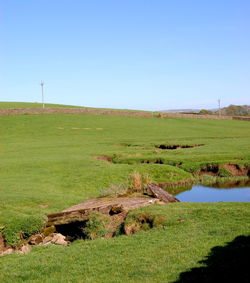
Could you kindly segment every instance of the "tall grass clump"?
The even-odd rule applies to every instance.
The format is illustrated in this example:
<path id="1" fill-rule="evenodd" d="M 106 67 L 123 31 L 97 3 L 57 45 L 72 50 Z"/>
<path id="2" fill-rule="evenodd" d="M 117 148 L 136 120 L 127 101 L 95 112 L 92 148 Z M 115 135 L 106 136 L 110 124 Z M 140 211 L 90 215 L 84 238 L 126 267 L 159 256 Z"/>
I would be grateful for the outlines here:
<path id="1" fill-rule="evenodd" d="M 35 233 L 39 232 L 41 229 L 44 221 L 45 220 L 40 218 L 32 216 L 31 216 L 18 220 L 20 221 L 13 222 L 9 224 L 4 227 L 2 227 L 2 233 L 7 243 L 11 245 L 15 245 L 22 241 L 23 239 L 27 239 L 28 238 Z"/>
<path id="2" fill-rule="evenodd" d="M 135 192 L 140 192 L 142 190 L 143 186 L 142 177 L 140 173 L 135 171 L 136 172 L 133 172 L 130 176 L 130 189 Z"/>
<path id="3" fill-rule="evenodd" d="M 142 174 L 138 173 L 140 172 L 134 171 L 129 177 L 129 185 L 130 183 L 129 190 L 131 192 L 142 192 L 148 184 L 152 183 L 152 179 L 150 175 L 148 173 Z"/>

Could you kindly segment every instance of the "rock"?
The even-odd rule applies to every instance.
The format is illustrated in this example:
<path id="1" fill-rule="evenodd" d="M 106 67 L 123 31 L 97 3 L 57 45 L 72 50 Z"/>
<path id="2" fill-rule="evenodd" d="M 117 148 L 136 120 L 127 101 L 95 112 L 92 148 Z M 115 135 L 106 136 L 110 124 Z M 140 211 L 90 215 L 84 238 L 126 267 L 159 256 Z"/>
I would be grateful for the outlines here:
<path id="1" fill-rule="evenodd" d="M 5 247 L 5 242 L 3 237 L 1 233 L 0 236 L 0 254 L 2 250 L 3 251 L 4 250 L 6 246 Z"/>
<path id="2" fill-rule="evenodd" d="M 66 239 L 66 237 L 59 233 L 54 233 L 52 238 L 51 242 L 55 244 L 66 246 L 68 245 L 68 242 L 64 239 Z"/>
<path id="3" fill-rule="evenodd" d="M 47 245 L 51 243 L 53 236 L 50 235 L 50 236 L 45 237 L 42 242 L 43 245 Z"/>
<path id="4" fill-rule="evenodd" d="M 15 252 L 16 251 L 12 248 L 8 248 L 7 250 L 3 251 L 0 255 L 3 255 L 1 256 L 11 254 Z"/>
<path id="5" fill-rule="evenodd" d="M 31 246 L 27 244 L 21 247 L 21 252 L 24 254 L 28 254 L 26 253 L 30 252 L 31 248 Z"/>
<path id="6" fill-rule="evenodd" d="M 43 242 L 43 236 L 40 234 L 34 234 L 36 235 L 32 235 L 29 239 L 28 242 L 32 245 L 37 245 Z"/>
<path id="7" fill-rule="evenodd" d="M 66 246 L 69 244 L 68 241 L 64 240 L 66 239 L 66 237 L 59 233 L 54 233 L 49 236 L 45 237 L 42 243 L 44 245 L 53 244 L 51 243 L 56 244 Z"/>
<path id="8" fill-rule="evenodd" d="M 26 254 L 30 252 L 31 248 L 31 246 L 27 244 L 25 245 L 23 245 L 19 250 L 15 251 L 15 253 L 20 254 Z"/>

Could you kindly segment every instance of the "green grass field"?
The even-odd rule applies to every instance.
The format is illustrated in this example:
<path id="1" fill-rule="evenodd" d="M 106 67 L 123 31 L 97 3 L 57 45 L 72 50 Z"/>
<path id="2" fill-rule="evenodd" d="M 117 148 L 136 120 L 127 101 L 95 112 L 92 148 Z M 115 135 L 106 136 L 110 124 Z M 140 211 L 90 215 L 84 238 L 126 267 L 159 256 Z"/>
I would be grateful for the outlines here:
<path id="1" fill-rule="evenodd" d="M 13 232 L 19 232 L 22 228 L 31 229 L 27 223 L 44 218 L 46 214 L 56 212 L 100 194 L 101 189 L 113 184 L 124 183 L 133 171 L 146 172 L 157 182 L 185 180 L 193 178 L 191 173 L 206 164 L 220 163 L 250 164 L 250 123 L 243 121 L 164 118 L 124 117 L 101 115 L 55 114 L 48 115 L 34 115 L 0 116 L 0 133 L 1 137 L 0 150 L 0 227 L 9 231 L 9 238 L 13 240 Z M 2 282 L 115 282 L 170 282 L 177 279 L 179 274 L 195 266 L 209 251 L 213 246 L 221 245 L 237 236 L 249 234 L 249 203 L 192 204 L 179 203 L 163 206 L 153 206 L 145 209 L 160 212 L 169 216 L 169 230 L 158 229 L 139 233 L 133 236 L 121 236 L 110 240 L 78 241 L 66 248 L 55 246 L 34 248 L 30 254 L 0 257 L 1 270 L 0 278 Z M 174 150 L 162 150 L 155 147 L 160 144 L 202 144 L 204 146 Z M 114 164 L 93 158 L 97 155 L 106 155 L 114 158 Z M 164 164 L 142 164 L 141 161 L 161 159 Z M 184 218 L 184 222 L 177 222 L 178 218 Z"/>
<path id="2" fill-rule="evenodd" d="M 0 109 L 18 109 L 37 108 L 43 108 L 43 104 L 42 103 L 34 102 L 1 102 L 0 100 Z M 57 104 L 45 103 L 45 108 L 86 108 L 90 109 L 107 110 L 129 111 L 144 112 L 151 112 L 149 111 L 138 110 L 122 109 L 116 109 L 102 108 L 98 108 L 79 106 L 67 105 L 61 104 Z M 159 112 L 153 112 L 157 114 Z"/>
<path id="3" fill-rule="evenodd" d="M 21 108 L 42 108 L 43 104 L 42 103 L 32 102 L 0 102 L 0 109 L 3 108 L 12 108 L 16 109 Z M 66 105 L 60 104 L 55 104 L 45 103 L 45 107 L 50 108 L 82 108 L 79 106 Z"/>

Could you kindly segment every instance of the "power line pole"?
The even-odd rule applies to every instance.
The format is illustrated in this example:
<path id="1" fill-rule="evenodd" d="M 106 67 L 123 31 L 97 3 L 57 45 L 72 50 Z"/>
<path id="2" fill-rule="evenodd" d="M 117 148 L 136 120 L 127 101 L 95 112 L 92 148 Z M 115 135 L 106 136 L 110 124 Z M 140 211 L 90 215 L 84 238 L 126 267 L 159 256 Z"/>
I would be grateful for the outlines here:
<path id="1" fill-rule="evenodd" d="M 221 116 L 221 101 L 222 100 L 218 99 L 218 104 L 219 116 Z"/>
<path id="2" fill-rule="evenodd" d="M 44 97 L 44 90 L 43 85 L 44 87 L 44 81 L 41 81 L 40 86 L 41 84 L 42 96 L 42 100 L 43 108 L 45 108 Z"/>

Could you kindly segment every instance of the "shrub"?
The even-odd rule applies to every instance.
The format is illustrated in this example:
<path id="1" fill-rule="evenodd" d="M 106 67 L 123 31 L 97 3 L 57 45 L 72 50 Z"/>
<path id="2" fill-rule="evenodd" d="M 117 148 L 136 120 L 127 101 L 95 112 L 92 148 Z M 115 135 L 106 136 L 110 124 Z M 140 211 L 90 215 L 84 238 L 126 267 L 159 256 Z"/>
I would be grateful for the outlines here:
<path id="1" fill-rule="evenodd" d="M 87 239 L 91 239 L 92 240 L 98 238 L 104 237 L 108 235 L 111 231 L 110 232 L 109 226 L 111 222 L 111 218 L 107 215 L 105 215 L 99 212 L 92 212 L 89 219 L 86 223 L 86 226 L 82 229 L 85 231 L 83 231 Z"/>
<path id="2" fill-rule="evenodd" d="M 139 172 L 135 172 L 130 175 L 130 191 L 135 192 L 141 192 L 148 184 L 152 183 L 152 180 L 150 175 L 146 173 L 147 174 L 140 174 Z"/>
<path id="3" fill-rule="evenodd" d="M 130 187 L 133 191 L 137 192 L 141 191 L 143 186 L 142 182 L 142 178 L 140 173 L 136 172 L 135 172 L 130 175 Z"/>
<path id="4" fill-rule="evenodd" d="M 3 234 L 5 239 L 8 244 L 14 245 L 18 244 L 20 240 L 29 238 L 31 235 L 40 231 L 43 223 L 43 219 L 32 216 L 31 216 L 20 219 L 18 221 L 5 226 L 3 230 Z"/>
<path id="5" fill-rule="evenodd" d="M 146 173 L 146 174 L 143 175 L 142 178 L 143 187 L 147 186 L 148 184 L 152 183 L 152 180 L 150 175 Z"/>

